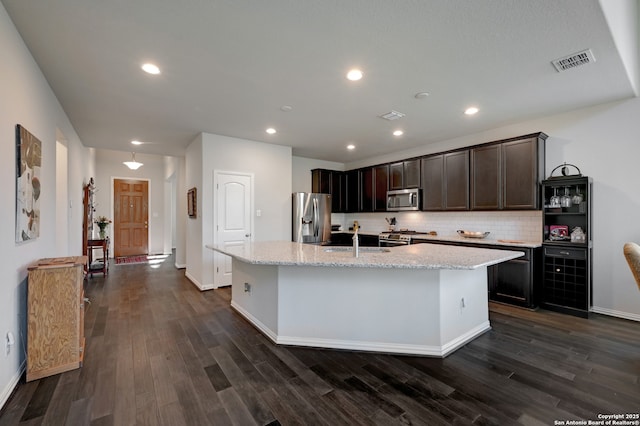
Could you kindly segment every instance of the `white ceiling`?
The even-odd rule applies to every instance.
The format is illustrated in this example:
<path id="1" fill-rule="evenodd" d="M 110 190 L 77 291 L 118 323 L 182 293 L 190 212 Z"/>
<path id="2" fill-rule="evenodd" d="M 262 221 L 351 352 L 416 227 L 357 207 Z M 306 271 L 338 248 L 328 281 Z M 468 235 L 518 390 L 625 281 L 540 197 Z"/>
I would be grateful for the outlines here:
<path id="1" fill-rule="evenodd" d="M 55 1 L 1 0 L 68 115 L 83 143 L 90 147 L 130 151 L 132 138 L 148 142 L 135 152 L 180 156 L 198 133 L 205 132 L 291 146 L 295 155 L 341 162 L 349 162 L 477 132 L 537 117 L 634 96 L 633 86 L 597 0 L 505 0 L 501 1 L 433 0 L 196 0 L 179 2 L 163 0 Z M 550 60 L 591 48 L 597 62 L 561 73 L 556 72 Z M 161 76 L 149 76 L 140 70 L 141 63 L 151 60 L 162 68 Z M 364 79 L 354 84 L 345 79 L 346 72 L 355 65 L 365 71 Z M 377 117 L 394 109 L 407 115 L 392 123 Z M 473 104 L 481 109 L 475 117 L 463 116 L 464 109 Z M 398 127 L 406 133 L 398 139 L 390 134 Z M 416 92 L 430 92 L 429 98 L 415 99 Z M 265 128 L 273 126 L 279 133 L 267 136 Z M 358 147 L 350 153 L 344 148 L 351 142 Z M 288 113 L 281 110 L 283 104 L 293 107 Z"/>

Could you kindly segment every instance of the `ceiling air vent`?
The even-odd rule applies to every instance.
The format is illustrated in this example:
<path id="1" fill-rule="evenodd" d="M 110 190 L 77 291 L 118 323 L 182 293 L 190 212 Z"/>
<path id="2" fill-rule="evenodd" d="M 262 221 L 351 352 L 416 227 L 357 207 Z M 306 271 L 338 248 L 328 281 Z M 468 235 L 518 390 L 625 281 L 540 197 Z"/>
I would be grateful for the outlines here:
<path id="1" fill-rule="evenodd" d="M 595 58 L 592 53 L 590 49 L 588 49 L 562 58 L 560 58 L 552 61 L 552 63 L 558 72 L 560 72 L 580 66 L 595 62 Z"/>
<path id="2" fill-rule="evenodd" d="M 401 118 L 405 116 L 405 114 L 397 111 L 393 110 L 389 112 L 379 116 L 381 118 L 392 121 Z"/>

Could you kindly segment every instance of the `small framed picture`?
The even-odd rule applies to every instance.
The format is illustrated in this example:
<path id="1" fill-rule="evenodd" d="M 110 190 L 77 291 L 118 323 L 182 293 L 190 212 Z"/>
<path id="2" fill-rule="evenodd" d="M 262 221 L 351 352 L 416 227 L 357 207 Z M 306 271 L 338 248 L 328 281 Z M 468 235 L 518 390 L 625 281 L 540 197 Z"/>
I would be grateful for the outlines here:
<path id="1" fill-rule="evenodd" d="M 188 216 L 191 218 L 196 218 L 197 216 L 197 191 L 196 186 L 188 190 L 187 198 Z"/>

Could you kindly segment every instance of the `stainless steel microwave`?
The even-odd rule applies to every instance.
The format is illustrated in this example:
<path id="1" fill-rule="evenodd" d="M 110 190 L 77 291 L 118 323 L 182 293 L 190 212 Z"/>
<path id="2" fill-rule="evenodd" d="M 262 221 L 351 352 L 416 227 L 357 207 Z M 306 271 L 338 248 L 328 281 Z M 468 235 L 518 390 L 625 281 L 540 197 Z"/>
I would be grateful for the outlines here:
<path id="1" fill-rule="evenodd" d="M 394 190 L 387 192 L 387 210 L 392 211 L 419 210 L 421 202 L 421 190 L 417 188 L 412 189 Z"/>

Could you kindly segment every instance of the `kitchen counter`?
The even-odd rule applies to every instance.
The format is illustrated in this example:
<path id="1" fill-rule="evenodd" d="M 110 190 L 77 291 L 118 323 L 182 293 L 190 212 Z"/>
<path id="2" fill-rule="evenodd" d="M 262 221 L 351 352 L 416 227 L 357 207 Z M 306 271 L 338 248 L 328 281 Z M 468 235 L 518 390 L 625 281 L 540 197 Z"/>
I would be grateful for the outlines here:
<path id="1" fill-rule="evenodd" d="M 441 235 L 435 236 L 425 235 L 413 236 L 414 240 L 436 243 L 439 241 L 467 244 L 476 244 L 502 246 L 517 247 L 536 248 L 542 246 L 542 242 L 502 239 L 493 239 L 489 236 L 485 238 L 466 238 L 456 234 L 447 236 Z"/>
<path id="2" fill-rule="evenodd" d="M 439 241 L 446 242 L 450 242 L 466 244 L 480 244 L 501 246 L 535 248 L 543 246 L 541 241 L 528 241 L 512 239 L 496 239 L 491 237 L 491 234 L 485 238 L 469 238 L 463 237 L 457 234 L 445 235 L 439 235 L 433 236 L 426 233 L 422 234 L 418 234 L 412 235 L 412 239 L 420 241 L 435 243 Z M 376 233 L 359 231 L 360 235 L 378 236 L 382 232 Z M 339 234 L 344 233 L 349 234 L 353 234 L 353 231 L 333 231 L 332 234 Z"/>
<path id="3" fill-rule="evenodd" d="M 304 266 L 406 269 L 475 269 L 492 265 L 522 256 L 521 252 L 515 251 L 497 250 L 450 246 L 439 246 L 428 244 L 411 245 L 387 248 L 388 252 L 370 252 L 371 248 L 361 247 L 359 258 L 354 258 L 350 247 L 344 247 L 345 251 L 340 251 L 338 247 L 314 245 L 283 241 L 256 242 L 225 248 L 207 245 L 207 247 L 247 263 L 267 265 Z"/>
<path id="4" fill-rule="evenodd" d="M 207 245 L 211 249 L 232 257 L 232 307 L 266 336 L 277 344 L 443 357 L 490 329 L 488 309 L 487 266 L 521 256 L 521 252 L 515 251 L 427 244 L 388 248 L 388 252 L 368 252 L 363 247 L 360 258 L 354 258 L 350 247 L 333 247 L 276 241 L 249 243 L 225 248 Z"/>

